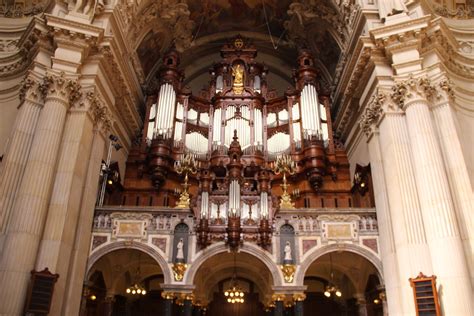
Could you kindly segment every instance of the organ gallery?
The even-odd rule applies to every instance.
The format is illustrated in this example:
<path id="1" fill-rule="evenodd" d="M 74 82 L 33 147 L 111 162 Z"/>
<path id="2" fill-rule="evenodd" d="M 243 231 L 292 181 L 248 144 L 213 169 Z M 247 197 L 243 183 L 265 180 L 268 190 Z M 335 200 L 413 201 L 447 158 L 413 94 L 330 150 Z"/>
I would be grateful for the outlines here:
<path id="1" fill-rule="evenodd" d="M 473 315 L 473 171 L 472 144 L 474 67 L 473 6 L 470 0 L 373 1 L 369 0 L 205 0 L 49 1 L 13 0 L 0 3 L 0 315 L 163 316 L 262 316 L 300 316 Z"/>

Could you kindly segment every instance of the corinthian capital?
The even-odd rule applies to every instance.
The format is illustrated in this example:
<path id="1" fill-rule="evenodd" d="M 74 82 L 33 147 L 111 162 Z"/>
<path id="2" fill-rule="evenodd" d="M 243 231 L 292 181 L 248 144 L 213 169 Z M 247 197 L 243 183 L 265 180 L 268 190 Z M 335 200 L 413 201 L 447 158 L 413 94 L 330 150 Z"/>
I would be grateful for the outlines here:
<path id="1" fill-rule="evenodd" d="M 411 101 L 416 99 L 420 99 L 431 100 L 439 95 L 438 94 L 436 87 L 432 84 L 431 80 L 425 77 L 414 78 L 411 73 L 408 79 L 396 82 L 392 89 L 391 99 L 402 109 Z"/>
<path id="2" fill-rule="evenodd" d="M 87 104 L 86 108 L 91 116 L 95 126 L 100 128 L 107 135 L 112 126 L 112 121 L 110 117 L 108 108 L 106 107 L 101 99 L 100 95 L 93 91 L 88 91 L 85 95 L 84 104 Z"/>
<path id="3" fill-rule="evenodd" d="M 81 88 L 80 84 L 76 80 L 64 77 L 66 73 L 62 72 L 59 74 L 48 73 L 43 77 L 43 82 L 40 87 L 40 91 L 42 92 L 44 98 L 57 98 L 61 99 L 65 101 L 70 105 L 79 100 L 82 95 Z"/>
<path id="4" fill-rule="evenodd" d="M 378 94 L 373 95 L 364 110 L 364 111 L 359 120 L 359 124 L 364 133 L 368 136 L 373 132 L 373 127 L 378 123 L 382 116 L 384 103 L 386 102 L 387 98 L 386 94 L 381 92 L 376 93 Z"/>
<path id="5" fill-rule="evenodd" d="M 438 104 L 440 103 L 444 103 L 450 101 L 454 101 L 455 97 L 454 86 L 453 82 L 448 78 L 443 78 L 441 81 L 437 82 L 435 86 L 437 91 Z"/>
<path id="6" fill-rule="evenodd" d="M 41 93 L 39 89 L 40 85 L 40 84 L 37 80 L 30 77 L 25 77 L 27 78 L 23 79 L 20 85 L 19 97 L 21 102 L 24 102 L 25 99 L 28 99 L 34 102 L 38 102 L 40 101 Z"/>

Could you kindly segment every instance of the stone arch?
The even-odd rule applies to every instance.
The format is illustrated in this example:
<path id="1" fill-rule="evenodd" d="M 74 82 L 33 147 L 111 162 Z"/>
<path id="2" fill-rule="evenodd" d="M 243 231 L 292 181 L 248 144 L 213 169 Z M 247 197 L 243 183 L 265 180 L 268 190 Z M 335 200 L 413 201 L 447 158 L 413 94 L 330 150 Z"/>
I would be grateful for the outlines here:
<path id="1" fill-rule="evenodd" d="M 155 260 L 158 264 L 162 270 L 164 279 L 164 283 L 172 283 L 172 275 L 171 271 L 167 262 L 160 253 L 151 247 L 143 243 L 135 242 L 131 243 L 127 241 L 119 241 L 108 244 L 102 247 L 89 256 L 87 267 L 87 271 L 86 275 L 88 274 L 93 266 L 99 259 L 108 254 L 116 250 L 125 249 L 133 249 L 141 251 L 147 254 Z"/>
<path id="2" fill-rule="evenodd" d="M 282 286 L 283 284 L 282 275 L 280 270 L 274 261 L 274 259 L 266 252 L 256 245 L 246 243 L 238 249 L 240 251 L 249 254 L 253 256 L 257 259 L 261 261 L 268 269 L 272 277 L 274 286 Z M 184 277 L 184 284 L 194 284 L 194 279 L 198 270 L 206 260 L 212 257 L 217 254 L 229 251 L 229 248 L 222 242 L 211 246 L 205 249 L 200 251 L 194 259 L 192 264 L 189 269 L 186 273 Z"/>
<path id="3" fill-rule="evenodd" d="M 349 244 L 344 244 L 342 248 L 340 244 L 331 244 L 316 249 L 307 254 L 305 259 L 301 261 L 300 265 L 296 272 L 295 279 L 295 285 L 303 285 L 306 272 L 312 263 L 322 256 L 329 253 L 333 252 L 342 251 L 346 251 L 354 253 L 361 256 L 367 260 L 376 268 L 380 282 L 384 284 L 383 272 L 382 267 L 382 263 L 380 259 L 375 255 L 368 250 L 357 245 Z"/>

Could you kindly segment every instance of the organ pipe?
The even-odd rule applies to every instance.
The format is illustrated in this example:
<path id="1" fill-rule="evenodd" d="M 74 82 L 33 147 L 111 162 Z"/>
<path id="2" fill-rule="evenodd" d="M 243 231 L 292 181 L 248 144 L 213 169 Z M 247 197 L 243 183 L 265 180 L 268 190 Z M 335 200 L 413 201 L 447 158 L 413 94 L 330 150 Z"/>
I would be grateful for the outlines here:
<path id="1" fill-rule="evenodd" d="M 268 218 L 268 193 L 266 192 L 261 192 L 260 197 L 260 214 L 262 218 Z"/>
<path id="2" fill-rule="evenodd" d="M 208 216 L 209 193 L 207 192 L 202 192 L 201 199 L 201 218 L 207 218 Z"/>

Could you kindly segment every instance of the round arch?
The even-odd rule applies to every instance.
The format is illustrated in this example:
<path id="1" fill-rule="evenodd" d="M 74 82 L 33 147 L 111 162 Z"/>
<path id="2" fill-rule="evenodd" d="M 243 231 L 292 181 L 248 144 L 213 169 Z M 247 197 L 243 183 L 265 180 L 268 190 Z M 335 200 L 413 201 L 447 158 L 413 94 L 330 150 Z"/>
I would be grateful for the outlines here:
<path id="1" fill-rule="evenodd" d="M 282 275 L 276 264 L 271 256 L 266 252 L 256 245 L 245 243 L 241 248 L 240 246 L 239 251 L 253 256 L 257 259 L 261 261 L 268 269 L 272 277 L 274 286 L 282 286 L 283 284 Z M 200 251 L 194 259 L 193 263 L 189 269 L 186 273 L 184 277 L 184 284 L 194 284 L 194 279 L 199 268 L 210 258 L 220 253 L 227 252 L 230 250 L 222 241 L 205 249 Z"/>
<path id="2" fill-rule="evenodd" d="M 125 241 L 119 241 L 108 244 L 102 247 L 91 255 L 89 257 L 87 267 L 87 271 L 86 275 L 88 274 L 93 266 L 99 259 L 108 254 L 116 250 L 125 249 L 133 249 L 141 251 L 147 254 L 155 260 L 158 264 L 162 270 L 165 284 L 168 284 L 172 282 L 172 275 L 167 262 L 156 250 L 146 244 L 134 242 L 130 244 L 129 242 Z"/>
<path id="3" fill-rule="evenodd" d="M 305 275 L 308 269 L 312 263 L 322 256 L 329 253 L 333 252 L 342 251 L 346 251 L 354 253 L 361 256 L 367 260 L 376 268 L 380 282 L 383 284 L 384 282 L 383 274 L 382 269 L 382 263 L 380 259 L 375 255 L 368 250 L 357 245 L 348 244 L 344 244 L 344 248 L 343 246 L 342 249 L 340 244 L 331 244 L 318 248 L 307 254 L 305 259 L 301 263 L 299 268 L 297 269 L 295 277 L 295 285 L 303 285 Z"/>

